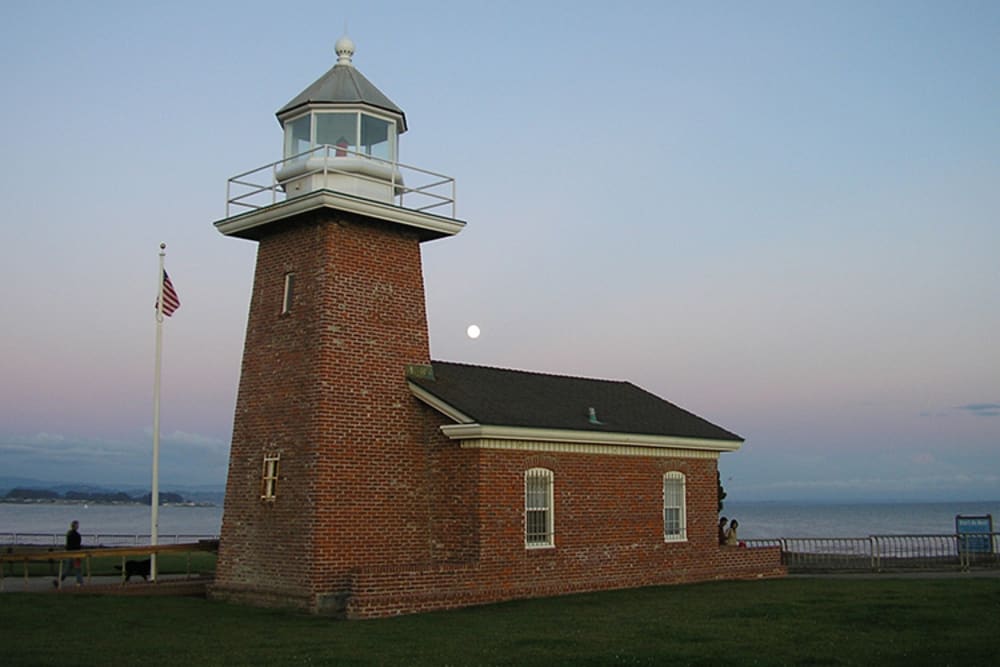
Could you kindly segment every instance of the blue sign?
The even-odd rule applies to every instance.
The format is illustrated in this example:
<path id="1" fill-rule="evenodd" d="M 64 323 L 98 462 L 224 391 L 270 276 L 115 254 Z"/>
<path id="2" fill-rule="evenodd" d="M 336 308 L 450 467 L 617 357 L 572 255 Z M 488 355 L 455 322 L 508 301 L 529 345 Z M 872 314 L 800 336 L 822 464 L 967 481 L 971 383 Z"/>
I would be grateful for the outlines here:
<path id="1" fill-rule="evenodd" d="M 993 553 L 993 528 L 992 515 L 987 514 L 978 516 L 956 515 L 955 521 L 956 525 L 956 532 L 959 538 L 959 551 L 965 553 Z"/>

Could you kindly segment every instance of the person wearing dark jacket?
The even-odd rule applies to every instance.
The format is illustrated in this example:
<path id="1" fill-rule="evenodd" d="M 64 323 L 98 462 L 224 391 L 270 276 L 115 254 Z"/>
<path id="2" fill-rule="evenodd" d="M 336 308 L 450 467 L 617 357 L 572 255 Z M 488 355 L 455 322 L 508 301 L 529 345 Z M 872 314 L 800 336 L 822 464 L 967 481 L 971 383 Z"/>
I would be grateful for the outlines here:
<path id="1" fill-rule="evenodd" d="M 75 573 L 77 587 L 82 585 L 83 581 L 81 563 L 81 559 L 77 558 L 74 558 L 65 560 L 61 580 L 52 582 L 57 586 L 62 582 L 60 581 Z M 82 543 L 82 538 L 78 530 L 79 522 L 75 520 L 71 522 L 70 530 L 66 533 L 65 548 L 66 551 L 77 551 L 81 549 Z"/>

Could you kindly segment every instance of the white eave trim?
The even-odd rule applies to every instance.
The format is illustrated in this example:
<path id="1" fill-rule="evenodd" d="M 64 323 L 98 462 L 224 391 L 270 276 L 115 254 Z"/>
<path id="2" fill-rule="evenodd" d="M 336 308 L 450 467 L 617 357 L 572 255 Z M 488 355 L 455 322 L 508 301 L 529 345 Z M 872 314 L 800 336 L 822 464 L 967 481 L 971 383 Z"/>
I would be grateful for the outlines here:
<path id="1" fill-rule="evenodd" d="M 324 208 L 330 208 L 429 231 L 438 236 L 451 236 L 461 231 L 465 225 L 464 221 L 440 216 L 323 189 L 217 221 L 213 224 L 222 234 L 233 236 L 244 236 L 249 230 L 299 214 Z"/>
<path id="2" fill-rule="evenodd" d="M 696 450 L 720 452 L 730 452 L 739 450 L 742 444 L 741 440 L 721 440 L 667 436 L 606 432 L 482 425 L 477 423 L 460 423 L 441 426 L 441 431 L 449 438 L 455 440 L 506 440 L 603 445 L 636 446 L 641 447 Z"/>
<path id="3" fill-rule="evenodd" d="M 418 399 L 447 417 L 460 424 L 473 424 L 475 420 L 471 418 L 413 382 L 409 382 L 409 387 L 414 396 Z"/>

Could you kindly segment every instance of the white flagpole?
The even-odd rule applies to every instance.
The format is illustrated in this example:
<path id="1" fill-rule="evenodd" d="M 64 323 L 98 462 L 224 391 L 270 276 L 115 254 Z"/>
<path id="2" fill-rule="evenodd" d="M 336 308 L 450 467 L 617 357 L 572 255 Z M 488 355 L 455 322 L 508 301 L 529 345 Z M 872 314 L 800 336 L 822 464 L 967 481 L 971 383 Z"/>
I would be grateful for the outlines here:
<path id="1" fill-rule="evenodd" d="M 154 378 L 153 399 L 154 404 L 153 415 L 153 453 L 151 499 L 151 545 L 155 547 L 158 543 L 158 516 L 159 494 L 158 472 L 160 429 L 160 388 L 161 368 L 164 282 L 164 273 L 165 243 L 161 243 L 159 252 L 158 293 L 156 316 L 156 336 Z M 150 559 L 150 579 L 155 583 L 157 576 L 157 558 L 154 552 Z"/>

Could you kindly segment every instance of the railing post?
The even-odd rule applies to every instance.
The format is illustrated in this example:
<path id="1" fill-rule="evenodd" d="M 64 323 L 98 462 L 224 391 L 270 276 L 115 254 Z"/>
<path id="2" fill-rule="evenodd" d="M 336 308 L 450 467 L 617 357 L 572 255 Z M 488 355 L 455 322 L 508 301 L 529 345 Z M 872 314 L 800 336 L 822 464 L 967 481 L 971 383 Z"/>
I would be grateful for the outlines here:
<path id="1" fill-rule="evenodd" d="M 396 182 L 395 177 L 397 169 L 397 163 L 398 162 L 394 161 L 389 162 L 391 176 L 390 179 L 391 188 L 390 192 L 394 200 L 396 196 Z M 402 193 L 400 193 L 399 200 L 400 201 L 399 206 L 402 207 Z"/>

